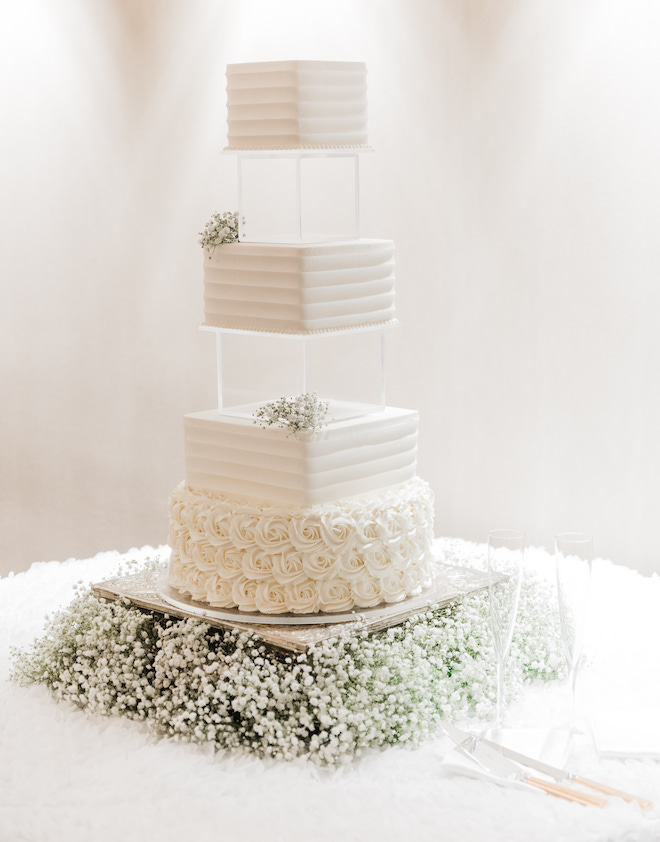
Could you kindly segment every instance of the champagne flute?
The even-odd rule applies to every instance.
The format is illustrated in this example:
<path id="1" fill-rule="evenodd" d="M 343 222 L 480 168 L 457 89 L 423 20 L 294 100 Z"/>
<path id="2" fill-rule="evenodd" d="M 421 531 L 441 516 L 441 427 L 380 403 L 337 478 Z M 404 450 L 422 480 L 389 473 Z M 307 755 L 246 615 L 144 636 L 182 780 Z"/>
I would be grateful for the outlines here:
<path id="1" fill-rule="evenodd" d="M 511 644 L 515 619 L 517 613 L 522 579 L 524 556 L 524 533 L 517 530 L 499 529 L 488 532 L 488 578 L 490 613 L 490 622 L 497 667 L 497 694 L 495 731 L 501 730 L 504 692 L 504 671 Z"/>
<path id="2" fill-rule="evenodd" d="M 555 535 L 555 559 L 558 605 L 562 640 L 567 666 L 572 699 L 572 724 L 574 728 L 577 717 L 576 694 L 576 685 L 578 670 L 583 648 L 588 608 L 593 550 L 593 537 L 588 533 L 568 532 Z"/>

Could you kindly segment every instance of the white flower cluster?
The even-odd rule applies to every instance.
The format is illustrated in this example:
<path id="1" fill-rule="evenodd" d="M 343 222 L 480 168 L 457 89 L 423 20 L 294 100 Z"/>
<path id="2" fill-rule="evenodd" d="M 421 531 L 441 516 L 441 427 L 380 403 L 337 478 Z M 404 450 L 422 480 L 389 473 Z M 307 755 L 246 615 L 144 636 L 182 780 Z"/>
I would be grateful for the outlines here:
<path id="1" fill-rule="evenodd" d="M 288 429 L 294 434 L 302 430 L 317 432 L 324 428 L 329 407 L 329 403 L 319 399 L 315 393 L 306 393 L 290 398 L 282 398 L 273 402 L 266 403 L 258 408 L 255 412 L 256 423 L 266 426 L 276 425 Z"/>
<path id="2" fill-rule="evenodd" d="M 204 249 L 212 248 L 225 243 L 239 242 L 239 223 L 238 212 L 232 212 L 228 211 L 222 214 L 218 212 L 214 213 L 200 234 L 199 242 Z"/>
<path id="3" fill-rule="evenodd" d="M 447 609 L 427 612 L 383 632 L 355 634 L 326 641 L 302 655 L 285 656 L 270 650 L 248 631 L 215 631 L 199 620 L 173 620 L 143 612 L 126 603 L 102 601 L 87 593 L 50 621 L 46 634 L 27 651 L 14 653 L 13 679 L 22 683 L 41 682 L 49 686 L 57 699 L 66 699 L 94 714 L 122 716 L 145 721 L 155 734 L 288 760 L 305 755 L 321 763 L 343 763 L 366 748 L 402 743 L 415 744 L 434 734 L 440 720 L 491 715 L 495 693 L 494 660 L 490 644 L 487 595 L 477 595 Z M 514 691 L 530 680 L 556 678 L 563 659 L 555 617 L 541 581 L 526 580 L 508 668 L 509 687 Z"/>

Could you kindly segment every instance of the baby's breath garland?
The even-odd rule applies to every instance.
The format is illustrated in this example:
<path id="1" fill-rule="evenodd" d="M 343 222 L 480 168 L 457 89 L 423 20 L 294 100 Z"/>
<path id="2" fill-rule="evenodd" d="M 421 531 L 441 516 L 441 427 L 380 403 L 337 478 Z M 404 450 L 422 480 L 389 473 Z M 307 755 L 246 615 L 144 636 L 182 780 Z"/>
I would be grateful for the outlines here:
<path id="1" fill-rule="evenodd" d="M 287 760 L 306 755 L 319 763 L 341 764 L 368 747 L 418 743 L 435 733 L 442 719 L 491 716 L 494 702 L 494 663 L 490 643 L 487 594 L 475 595 L 447 609 L 427 612 L 383 632 L 354 634 L 325 641 L 302 655 L 284 655 L 268 649 L 255 635 L 244 631 L 217 631 L 198 619 L 177 620 L 143 612 L 127 602 L 103 601 L 88 591 L 49 621 L 45 634 L 26 651 L 15 651 L 12 678 L 22 683 L 45 682 L 57 699 L 70 701 L 93 714 L 122 716 L 145 722 L 154 734 Z M 564 664 L 556 624 L 544 583 L 530 578 L 523 587 L 519 617 L 508 666 L 509 693 L 518 691 L 526 681 L 555 679 Z"/>
<path id="2" fill-rule="evenodd" d="M 278 426 L 288 429 L 294 434 L 302 430 L 318 432 L 324 428 L 329 407 L 329 403 L 318 398 L 316 393 L 310 392 L 290 398 L 283 397 L 276 401 L 265 403 L 254 412 L 255 422 L 263 426 Z"/>

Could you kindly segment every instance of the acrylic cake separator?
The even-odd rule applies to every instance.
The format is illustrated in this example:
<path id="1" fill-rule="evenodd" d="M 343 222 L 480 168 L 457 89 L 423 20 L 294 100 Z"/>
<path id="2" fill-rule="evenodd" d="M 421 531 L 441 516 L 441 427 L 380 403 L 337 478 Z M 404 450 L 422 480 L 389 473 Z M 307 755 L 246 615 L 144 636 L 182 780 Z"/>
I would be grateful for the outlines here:
<path id="1" fill-rule="evenodd" d="M 375 152 L 374 147 L 366 146 L 358 149 L 337 148 L 277 149 L 244 149 L 226 148 L 220 153 L 224 156 L 230 155 L 235 157 L 237 170 L 239 241 L 246 241 L 243 229 L 243 219 L 245 211 L 243 204 L 244 161 L 252 159 L 293 159 L 295 163 L 295 176 L 297 229 L 297 242 L 305 242 L 302 221 L 303 216 L 302 185 L 303 180 L 302 159 L 348 158 L 353 160 L 354 196 L 355 218 L 353 231 L 339 236 L 316 236 L 316 242 L 328 242 L 345 239 L 347 236 L 358 239 L 360 235 L 360 155 Z"/>
<path id="2" fill-rule="evenodd" d="M 303 653 L 311 646 L 350 630 L 373 632 L 399 624 L 411 617 L 428 610 L 443 608 L 467 596 L 486 589 L 488 585 L 487 573 L 471 569 L 437 562 L 433 570 L 433 584 L 421 594 L 396 603 L 376 606 L 338 614 L 318 613 L 311 615 L 267 615 L 242 612 L 238 609 L 219 609 L 187 598 L 169 587 L 166 575 L 162 570 L 152 570 L 104 581 L 91 586 L 97 597 L 112 600 L 127 599 L 138 608 L 159 614 L 185 619 L 200 619 L 214 628 L 251 631 L 268 644 L 282 650 Z"/>

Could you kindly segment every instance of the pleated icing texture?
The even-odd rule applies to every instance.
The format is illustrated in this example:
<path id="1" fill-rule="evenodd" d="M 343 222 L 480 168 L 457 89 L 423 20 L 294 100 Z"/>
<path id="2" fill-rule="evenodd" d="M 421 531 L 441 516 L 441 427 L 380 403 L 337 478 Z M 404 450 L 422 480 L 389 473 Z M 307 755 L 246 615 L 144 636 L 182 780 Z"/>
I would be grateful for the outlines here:
<path id="1" fill-rule="evenodd" d="M 294 435 L 285 429 L 257 426 L 251 418 L 224 416 L 214 410 L 185 415 L 184 422 L 186 484 L 193 488 L 206 489 L 289 505 L 310 506 L 376 490 L 414 478 L 416 467 L 418 417 L 417 411 L 388 407 L 381 411 L 329 424 L 324 432 L 313 434 L 302 432 Z"/>
<path id="2" fill-rule="evenodd" d="M 285 245 L 281 244 L 235 243 L 222 245 L 204 253 L 204 318 L 207 325 L 227 328 L 298 333 L 307 333 L 391 322 L 394 318 L 394 245 L 391 240 L 364 240 L 347 243 Z"/>
<path id="3" fill-rule="evenodd" d="M 289 61 L 227 65 L 228 149 L 362 148 L 367 147 L 366 65 L 362 63 L 344 62 Z"/>

